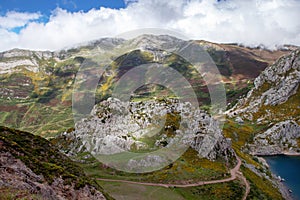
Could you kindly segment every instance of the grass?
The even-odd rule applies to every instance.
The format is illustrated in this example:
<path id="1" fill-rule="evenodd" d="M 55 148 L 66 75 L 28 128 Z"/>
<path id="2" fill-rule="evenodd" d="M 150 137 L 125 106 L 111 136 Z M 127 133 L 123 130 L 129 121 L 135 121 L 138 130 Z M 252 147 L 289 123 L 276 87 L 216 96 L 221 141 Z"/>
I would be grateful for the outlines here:
<path id="1" fill-rule="evenodd" d="M 296 94 L 292 95 L 287 101 L 281 104 L 273 106 L 271 105 L 262 105 L 258 112 L 257 112 L 253 115 L 254 119 L 257 119 L 263 116 L 265 116 L 268 123 L 272 122 L 275 123 L 289 119 L 294 118 L 297 122 L 300 118 L 300 111 L 299 107 L 300 99 L 300 87 L 297 88 Z M 272 113 L 269 116 L 268 113 Z"/>
<path id="2" fill-rule="evenodd" d="M 24 74 L 19 74 L 9 77 L 0 77 L 1 81 L 17 91 L 20 86 L 13 83 L 24 78 L 30 78 L 33 84 L 33 88 L 30 87 L 26 88 L 26 92 L 35 92 L 32 99 L 28 100 L 13 99 L 9 101 L 0 98 L 1 105 L 17 107 L 7 112 L 5 111 L 0 113 L 0 125 L 7 125 L 19 128 L 47 138 L 55 136 L 56 134 L 64 131 L 69 128 L 74 126 L 71 109 L 71 105 L 64 105 L 63 102 L 70 99 L 71 92 L 70 87 L 73 79 L 72 75 L 76 74 L 79 64 L 76 60 L 70 59 L 57 64 L 54 59 L 48 61 L 44 60 L 39 60 L 41 66 L 45 66 L 45 69 L 41 69 L 39 73 L 33 73 L 25 70 Z M 205 159 L 198 158 L 195 152 L 188 150 L 182 157 L 172 164 L 159 171 L 145 174 L 129 174 L 116 171 L 91 160 L 88 164 L 82 164 L 88 174 L 93 177 L 101 177 L 159 182 L 169 182 L 190 181 L 218 179 L 228 176 L 226 165 L 220 161 L 214 163 Z M 258 125 L 247 122 L 241 125 L 236 123 L 232 120 L 228 120 L 225 125 L 224 132 L 226 136 L 232 138 L 233 143 L 233 147 L 239 157 L 258 168 L 260 164 L 253 160 L 252 156 L 242 151 L 243 146 L 253 138 L 256 133 L 265 130 L 267 125 Z M 255 119 L 266 115 L 267 110 L 278 114 L 270 116 L 269 121 L 278 121 L 286 119 L 286 113 L 288 112 L 297 119 L 299 119 L 299 87 L 297 94 L 292 96 L 287 102 L 278 106 L 263 106 L 261 110 L 253 116 Z M 205 188 L 193 188 L 180 190 L 181 196 L 204 199 L 215 198 L 231 199 L 234 198 L 230 193 L 221 195 L 218 191 L 214 193 L 210 190 L 219 191 L 223 188 L 229 191 L 231 187 L 229 183 L 221 186 L 216 185 Z M 278 191 L 269 187 L 270 183 L 255 175 L 245 168 L 244 170 L 254 189 L 251 192 L 251 199 L 272 198 L 277 199 Z M 197 81 L 193 72 L 185 61 L 174 55 L 166 59 L 170 66 L 183 74 L 189 80 L 195 82 L 193 86 L 197 85 L 201 86 L 201 81 Z M 222 74 L 229 77 L 233 72 L 223 54 L 217 51 L 212 51 L 211 54 Z M 46 160 L 37 164 L 50 175 L 58 173 L 65 173 L 66 169 L 57 163 Z M 119 57 L 113 64 L 114 75 L 120 75 L 121 70 L 125 71 L 131 69 L 127 67 L 137 64 L 132 61 L 125 62 L 124 57 Z M 24 162 L 36 162 L 36 159 L 30 160 L 31 156 L 34 158 L 38 152 L 34 150 L 33 154 L 30 153 L 28 145 L 23 143 L 26 141 L 31 144 L 30 140 L 24 139 L 24 141 L 19 140 L 13 148 L 28 149 L 25 153 Z M 227 96 L 230 99 L 234 99 L 241 94 L 244 94 L 249 88 L 242 88 L 235 84 L 234 88 L 228 87 Z M 152 57 L 145 52 L 135 51 L 130 53 L 130 57 L 137 58 L 144 62 L 152 62 Z M 109 93 L 115 79 L 108 77 L 102 88 L 98 89 L 105 94 Z M 198 98 L 204 101 L 209 97 L 200 86 L 199 89 Z M 163 189 L 156 189 L 152 192 L 166 193 L 166 195 L 161 194 L 166 200 L 170 194 Z M 261 87 L 260 93 L 268 89 L 269 85 L 266 84 Z M 43 70 L 53 71 L 54 75 L 48 76 Z M 37 99 L 43 99 L 45 96 L 46 102 L 37 103 Z M 138 97 L 142 99 L 146 96 Z"/>
<path id="3" fill-rule="evenodd" d="M 244 187 L 241 185 L 239 181 L 231 181 L 231 182 L 215 184 L 211 185 L 207 185 L 195 187 L 183 188 L 175 188 L 175 191 L 182 195 L 185 199 L 210 200 L 222 200 L 227 199 L 234 200 L 238 200 L 242 199 L 243 196 L 245 191 Z"/>
<path id="4" fill-rule="evenodd" d="M 138 199 L 148 200 L 183 200 L 187 199 L 192 200 L 222 200 L 226 199 L 235 200 L 240 200 L 244 193 L 244 189 L 239 181 L 209 185 L 193 187 L 185 188 L 168 188 L 152 186 L 148 186 L 133 184 L 112 182 L 98 181 L 99 184 L 117 200 L 128 199 L 133 199 L 140 200 Z"/>
<path id="5" fill-rule="evenodd" d="M 237 155 L 249 164 L 251 164 L 258 169 L 262 168 L 261 164 L 252 156 L 242 151 L 246 143 L 251 142 L 253 138 L 257 133 L 263 132 L 269 127 L 266 125 L 259 125 L 246 121 L 242 124 L 239 124 L 232 120 L 228 119 L 225 123 L 223 131 L 226 137 L 232 138 L 232 146 L 235 151 Z M 250 183 L 251 190 L 249 195 L 247 199 L 258 199 L 256 200 L 265 199 L 283 199 L 278 189 L 273 186 L 271 182 L 264 178 L 257 175 L 249 169 L 241 165 L 241 170 L 246 178 Z"/>
<path id="6" fill-rule="evenodd" d="M 74 124 L 71 107 L 68 106 L 63 103 L 59 102 L 54 106 L 47 104 L 39 103 L 32 101 L 23 101 L 23 100 L 11 102 L 2 100 L 1 103 L 11 110 L 9 111 L 0 112 L 0 125 L 7 126 L 30 132 L 42 136 L 46 138 L 52 137 L 66 130 L 71 127 L 74 127 Z"/>
<path id="7" fill-rule="evenodd" d="M 82 173 L 81 169 L 67 157 L 59 153 L 58 150 L 54 149 L 48 141 L 38 136 L 35 136 L 29 133 L 24 132 L 11 129 L 4 127 L 0 127 L 0 139 L 4 142 L 4 146 L 3 150 L 9 151 L 17 158 L 21 160 L 31 169 L 37 174 L 42 174 L 49 183 L 51 183 L 55 177 L 61 176 L 76 182 L 79 188 L 83 183 L 88 183 L 85 178 L 81 179 L 80 176 L 84 177 L 84 173 Z"/>
<path id="8" fill-rule="evenodd" d="M 262 132 L 268 128 L 266 125 L 257 125 L 257 124 L 246 121 L 245 120 L 243 124 L 240 124 L 231 119 L 226 119 L 226 122 L 224 123 L 223 132 L 225 136 L 232 139 L 232 146 L 235 151 L 240 158 L 244 159 L 247 163 L 252 164 L 255 166 L 259 166 L 259 164 L 255 161 L 254 161 L 252 156 L 242 151 L 246 143 L 247 143 L 251 142 L 256 134 Z"/>
<path id="9" fill-rule="evenodd" d="M 39 67 L 39 71 L 35 72 L 29 71 L 25 68 L 19 67 L 21 71 L 10 74 L 4 74 L 0 76 L 1 82 L 3 82 L 5 88 L 12 89 L 15 95 L 3 96 L 0 100 L 1 111 L 0 116 L 0 125 L 15 128 L 26 131 L 33 132 L 46 138 L 55 136 L 59 133 L 63 132 L 67 129 L 74 126 L 71 105 L 71 95 L 73 80 L 80 64 L 79 60 L 75 58 L 68 58 L 63 61 L 57 61 L 52 58 L 48 59 L 39 59 L 34 53 L 33 57 L 37 60 Z M 16 96 L 25 98 L 26 97 L 30 97 L 26 99 L 15 98 Z"/>
<path id="10" fill-rule="evenodd" d="M 106 191 L 114 198 L 117 200 L 128 200 L 126 199 L 135 200 L 141 200 L 139 199 L 148 200 L 184 200 L 184 198 L 173 189 L 151 186 L 146 186 L 133 184 L 125 183 L 108 182 L 102 181 L 97 181 L 99 185 L 101 185 L 104 189 Z"/>

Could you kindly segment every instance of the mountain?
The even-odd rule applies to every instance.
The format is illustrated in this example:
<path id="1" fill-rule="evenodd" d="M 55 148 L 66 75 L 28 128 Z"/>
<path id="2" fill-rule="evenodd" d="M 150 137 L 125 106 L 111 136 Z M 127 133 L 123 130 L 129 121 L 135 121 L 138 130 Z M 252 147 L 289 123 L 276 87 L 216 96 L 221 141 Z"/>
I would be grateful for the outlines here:
<path id="1" fill-rule="evenodd" d="M 0 124 L 35 133 L 45 137 L 51 137 L 74 126 L 71 107 L 72 103 L 71 99 L 75 77 L 80 67 L 95 55 L 101 53 L 102 57 L 98 59 L 109 64 L 105 75 L 99 84 L 96 98 L 97 102 L 108 98 L 115 82 L 125 73 L 133 67 L 142 64 L 160 62 L 179 71 L 192 82 L 198 98 L 202 105 L 208 105 L 210 101 L 207 88 L 203 81 L 202 77 L 196 76 L 189 63 L 177 55 L 171 54 L 165 54 L 162 50 L 173 46 L 191 43 L 199 45 L 209 53 L 220 71 L 226 87 L 227 99 L 233 104 L 237 97 L 245 93 L 251 88 L 251 84 L 255 77 L 279 56 L 290 52 L 293 47 L 271 51 L 259 48 L 249 48 L 231 44 L 216 44 L 204 41 L 192 41 L 186 42 L 170 36 L 162 36 L 145 35 L 129 40 L 107 38 L 69 49 L 55 52 L 44 51 L 46 52 L 15 49 L 0 54 L 0 77 L 1 81 L 0 96 Z M 136 98 L 142 98 L 152 96 L 158 93 L 169 95 L 167 91 L 157 86 L 149 85 L 136 91 Z M 118 55 L 118 52 L 127 52 L 124 54 Z M 157 55 L 162 56 L 159 61 Z M 106 66 L 99 64 L 102 68 Z"/>
<path id="2" fill-rule="evenodd" d="M 96 199 L 110 199 L 110 197 L 102 194 L 103 190 L 102 188 L 84 174 L 82 169 L 78 165 L 62 154 L 47 140 L 29 133 L 16 130 L 0 126 L 0 185 L 1 191 L 0 198 L 3 199 Z"/>
<path id="3" fill-rule="evenodd" d="M 258 124 L 262 126 L 267 126 L 264 130 L 255 135 L 248 147 L 253 154 L 262 155 L 268 155 L 286 153 L 295 153 L 300 152 L 300 101 L 300 48 L 291 53 L 278 59 L 275 63 L 266 68 L 254 81 L 254 88 L 249 91 L 245 98 L 240 99 L 236 105 L 232 109 L 228 111 L 228 115 L 240 122 L 247 121 Z"/>
<path id="4" fill-rule="evenodd" d="M 196 198 L 203 194 L 209 197 L 213 193 L 230 200 L 237 191 L 239 197 L 246 196 L 250 199 L 282 199 L 288 197 L 279 181 L 271 173 L 261 158 L 255 155 L 277 154 L 285 152 L 296 153 L 299 149 L 299 48 L 290 45 L 273 51 L 262 48 L 250 48 L 235 44 L 217 44 L 205 41 L 185 41 L 169 36 L 143 35 L 129 40 L 114 38 L 106 38 L 56 52 L 14 49 L 0 54 L 0 125 L 21 129 L 22 131 L 2 127 L 0 140 L 1 164 L 6 170 L 0 175 L 2 183 L 7 183 L 4 188 L 5 195 L 19 194 L 29 198 L 54 196 L 80 194 L 91 197 L 104 194 L 102 189 L 91 181 L 96 178 L 97 182 L 107 186 L 118 187 L 118 183 L 111 183 L 103 180 L 110 179 L 114 181 L 129 180 L 135 183 L 125 187 L 114 188 L 108 191 L 114 193 L 135 186 L 141 187 L 142 183 L 163 186 L 170 184 L 181 185 L 197 183 L 220 181 L 219 184 L 205 185 L 198 185 L 192 188 L 165 188 L 168 192 L 188 194 Z M 98 153 L 105 154 L 132 152 L 137 153 L 154 152 L 159 149 L 165 149 L 180 140 L 187 148 L 178 159 L 157 171 L 142 173 L 129 173 L 115 169 L 102 160 Z M 174 92 L 158 84 L 148 84 L 138 88 L 132 93 L 126 89 L 131 88 L 140 80 L 135 76 L 131 76 L 120 90 L 121 97 L 130 97 L 129 102 L 122 102 L 115 97 L 111 98 L 116 87 L 123 76 L 138 66 L 148 66 L 141 71 L 143 75 L 153 74 L 153 67 L 177 71 L 194 89 L 199 106 L 195 109 L 191 106 L 179 100 L 191 98 L 185 88 L 181 90 L 182 98 L 176 98 Z M 228 103 L 227 120 L 217 123 L 220 112 L 215 115 L 211 112 L 209 89 L 213 79 L 204 79 L 209 73 L 198 73 L 191 63 L 198 59 L 199 54 L 192 51 L 188 53 L 192 61 L 185 59 L 186 54 L 180 54 L 177 50 L 190 45 L 199 47 L 209 54 L 221 74 L 221 80 L 225 85 Z M 164 160 L 163 156 L 154 157 L 149 156 L 143 160 L 131 159 L 130 163 L 125 163 L 128 171 L 138 169 Z M 230 179 L 231 170 L 240 159 L 242 163 L 234 181 L 223 184 L 222 179 Z M 207 59 L 200 63 L 204 70 L 210 71 Z M 190 134 L 185 137 L 181 137 L 180 127 Z M 170 76 L 173 84 L 182 83 L 174 76 Z M 86 83 L 88 87 L 78 92 L 82 83 Z M 100 80 L 95 79 L 100 72 L 104 72 Z M 154 73 L 158 77 L 169 73 Z M 38 188 L 54 191 L 50 194 Z M 17 179 L 16 173 L 21 174 L 22 180 Z M 91 96 L 96 102 L 87 102 Z M 83 82 L 78 81 L 77 76 L 81 76 Z M 22 183 L 24 190 L 16 183 Z M 43 138 L 52 139 L 50 143 Z M 35 136 L 23 131 L 32 132 Z M 27 192 L 29 187 L 33 192 Z M 169 151 L 170 156 L 175 152 Z M 129 106 L 129 110 L 124 109 Z"/>

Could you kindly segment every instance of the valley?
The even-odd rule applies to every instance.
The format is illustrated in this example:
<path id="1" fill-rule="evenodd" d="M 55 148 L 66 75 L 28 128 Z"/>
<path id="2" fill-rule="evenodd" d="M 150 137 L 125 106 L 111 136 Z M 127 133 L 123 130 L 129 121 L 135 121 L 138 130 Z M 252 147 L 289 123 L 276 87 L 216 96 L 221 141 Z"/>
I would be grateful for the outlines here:
<path id="1" fill-rule="evenodd" d="M 295 46 L 286 46 L 273 51 L 262 48 L 250 48 L 235 44 L 218 44 L 205 41 L 189 41 L 190 45 L 200 46 L 206 51 L 220 72 L 220 81 L 224 86 L 224 92 L 226 100 L 225 108 L 216 114 L 212 105 L 210 91 L 213 79 L 205 79 L 205 74 L 198 74 L 191 63 L 176 53 L 169 53 L 165 50 L 173 46 L 184 46 L 188 42 L 169 36 L 143 35 L 128 41 L 116 38 L 106 38 L 91 42 L 81 46 L 55 52 L 34 51 L 15 49 L 0 53 L 0 135 L 0 159 L 11 157 L 13 163 L 21 162 L 33 172 L 32 177 L 43 176 L 39 183 L 51 188 L 57 196 L 66 191 L 57 192 L 57 188 L 52 185 L 52 181 L 64 177 L 66 188 L 71 188 L 71 195 L 81 188 L 88 188 L 83 192 L 88 198 L 103 199 L 276 199 L 292 199 L 259 155 L 295 154 L 300 152 L 300 120 L 299 116 L 300 50 Z M 147 66 L 141 74 L 150 75 L 154 70 L 154 64 L 161 68 L 174 69 L 189 82 L 194 92 L 199 107 L 194 108 L 184 101 L 194 98 L 185 89 L 179 99 L 174 92 L 158 84 L 148 84 L 138 88 L 130 96 L 126 89 L 131 87 L 139 80 L 134 76 L 125 83 L 121 94 L 130 97 L 128 103 L 112 97 L 115 89 L 124 74 L 141 65 Z M 13 195 L 17 189 L 25 197 L 46 195 L 35 189 L 32 194 L 14 183 L 3 185 L 7 180 L 1 177 L 0 189 L 5 195 Z M 90 76 L 82 82 L 87 84 L 87 88 L 82 88 L 76 77 L 80 75 Z M 93 91 L 95 104 L 90 105 L 88 101 Z M 101 79 L 94 82 L 93 77 L 103 71 Z M 206 60 L 200 66 L 209 68 Z M 11 169 L 15 167 L 2 164 L 4 168 Z M 14 174 L 14 169 L 8 175 Z"/>

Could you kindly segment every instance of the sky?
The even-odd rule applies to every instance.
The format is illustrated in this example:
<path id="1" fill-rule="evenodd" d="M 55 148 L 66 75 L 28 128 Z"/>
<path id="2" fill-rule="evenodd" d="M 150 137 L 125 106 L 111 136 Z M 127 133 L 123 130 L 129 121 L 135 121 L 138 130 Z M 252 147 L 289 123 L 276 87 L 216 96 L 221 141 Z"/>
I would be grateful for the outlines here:
<path id="1" fill-rule="evenodd" d="M 0 0 L 0 52 L 14 48 L 19 48 L 37 50 L 57 50 L 81 43 L 106 37 L 114 37 L 132 30 L 148 28 L 165 29 L 177 32 L 191 39 L 199 39 L 221 43 L 238 43 L 248 46 L 255 46 L 262 45 L 272 49 L 285 44 L 300 45 L 300 0 L 175 0 L 53 0 Z"/>

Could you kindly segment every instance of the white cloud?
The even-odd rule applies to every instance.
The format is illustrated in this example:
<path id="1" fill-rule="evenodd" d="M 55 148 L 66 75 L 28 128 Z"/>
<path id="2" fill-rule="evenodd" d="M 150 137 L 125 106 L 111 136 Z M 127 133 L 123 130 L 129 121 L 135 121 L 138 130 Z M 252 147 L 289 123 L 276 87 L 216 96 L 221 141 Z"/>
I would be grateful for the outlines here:
<path id="1" fill-rule="evenodd" d="M 19 13 L 21 12 L 9 11 L 11 12 L 7 12 L 5 16 L 0 16 L 0 28 L 9 29 L 17 27 L 21 27 L 24 26 L 33 20 L 39 19 L 42 16 L 38 13 Z"/>
<path id="2" fill-rule="evenodd" d="M 128 5 L 129 4 L 138 2 L 138 0 L 124 0 L 125 4 Z"/>
<path id="3" fill-rule="evenodd" d="M 300 0 L 251 0 L 247 1 L 239 0 L 230 0 L 218 2 L 211 0 L 142 0 L 133 3 L 129 3 L 127 7 L 123 9 L 115 9 L 105 8 L 93 9 L 87 12 L 77 12 L 73 13 L 57 8 L 52 14 L 48 23 L 29 22 L 30 20 L 38 18 L 39 14 L 34 14 L 29 18 L 27 13 L 16 22 L 12 19 L 19 19 L 7 14 L 6 19 L 0 17 L 0 24 L 5 24 L 0 27 L 0 36 L 6 41 L 0 44 L 0 50 L 6 50 L 12 48 L 47 49 L 54 50 L 75 44 L 104 37 L 113 37 L 121 33 L 135 29 L 142 28 L 162 28 L 176 30 L 194 39 L 203 39 L 216 42 L 235 42 L 242 43 L 246 45 L 256 45 L 263 44 L 271 48 L 276 45 L 289 44 L 293 44 L 300 45 Z M 18 35 L 7 30 L 13 26 L 19 26 L 26 23 L 27 25 Z M 20 15 L 24 13 L 13 13 Z"/>

